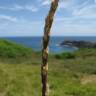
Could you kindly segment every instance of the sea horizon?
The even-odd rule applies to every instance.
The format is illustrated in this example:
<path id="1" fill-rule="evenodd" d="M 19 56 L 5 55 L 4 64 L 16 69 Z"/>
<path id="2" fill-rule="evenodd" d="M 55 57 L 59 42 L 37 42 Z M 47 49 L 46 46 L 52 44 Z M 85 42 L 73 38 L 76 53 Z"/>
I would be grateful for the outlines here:
<path id="1" fill-rule="evenodd" d="M 94 36 L 51 36 L 50 40 L 49 45 L 50 52 L 55 53 L 70 52 L 72 52 L 76 50 L 74 47 L 70 46 L 58 46 L 59 44 L 65 40 L 72 40 L 81 41 L 79 40 L 87 41 L 91 41 L 96 42 L 96 36 L 92 37 Z M 42 36 L 29 36 L 21 37 L 23 36 L 19 37 L 0 37 L 0 39 L 2 39 L 14 42 L 18 44 L 23 45 L 26 47 L 32 48 L 34 51 L 41 51 L 42 47 Z"/>
<path id="2" fill-rule="evenodd" d="M 82 35 L 78 35 L 74 36 L 76 35 L 71 35 L 59 36 L 55 35 L 57 36 L 54 35 L 49 37 L 96 37 L 96 36 L 92 35 L 93 36 Z M 32 36 L 0 36 L 0 38 L 6 38 L 9 37 L 7 38 L 14 37 L 43 37 L 43 35 L 39 36 L 34 36 L 36 35 Z"/>

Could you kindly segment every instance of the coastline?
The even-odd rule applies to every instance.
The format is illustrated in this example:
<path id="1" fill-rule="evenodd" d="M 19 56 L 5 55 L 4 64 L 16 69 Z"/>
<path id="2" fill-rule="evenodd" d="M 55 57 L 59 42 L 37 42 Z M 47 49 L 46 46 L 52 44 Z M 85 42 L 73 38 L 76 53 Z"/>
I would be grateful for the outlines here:
<path id="1" fill-rule="evenodd" d="M 79 50 L 77 48 L 73 46 L 71 47 L 67 46 L 69 47 L 65 46 L 66 47 L 62 46 L 59 46 L 59 44 L 65 40 L 75 40 L 79 41 L 82 40 L 87 41 L 91 41 L 95 42 L 96 41 L 96 37 L 95 36 L 93 37 L 89 36 L 91 37 L 87 36 L 89 37 L 83 36 L 80 37 L 79 35 L 78 37 L 74 36 L 59 36 L 61 37 L 57 36 L 52 36 L 50 39 L 50 45 L 49 43 L 50 48 L 50 52 L 53 53 L 60 53 L 64 51 L 65 52 L 70 52 L 75 50 Z M 33 37 L 35 36 L 29 36 L 31 37 L 7 37 L 3 38 L 5 37 L 0 38 L 1 39 L 3 39 L 11 41 L 21 45 L 23 45 L 29 48 L 31 48 L 35 51 L 38 52 L 36 51 L 41 51 L 42 47 L 41 43 L 42 39 L 41 35 L 40 37 L 38 36 Z"/>

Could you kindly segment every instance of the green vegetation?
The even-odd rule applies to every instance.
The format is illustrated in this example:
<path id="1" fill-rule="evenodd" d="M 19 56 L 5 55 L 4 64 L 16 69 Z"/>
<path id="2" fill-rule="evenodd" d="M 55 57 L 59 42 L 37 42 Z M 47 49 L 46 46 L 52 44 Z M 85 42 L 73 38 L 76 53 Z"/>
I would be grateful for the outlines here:
<path id="1" fill-rule="evenodd" d="M 81 49 L 73 53 L 64 53 L 60 54 L 52 55 L 49 56 L 49 78 L 50 90 L 51 96 L 96 96 L 96 49 Z M 41 55 L 39 52 L 37 53 L 34 52 L 30 49 L 4 40 L 1 40 L 0 43 L 0 96 L 41 96 L 41 82 L 40 71 L 41 59 Z M 57 57 L 60 56 L 60 58 Z"/>
<path id="2" fill-rule="evenodd" d="M 32 55 L 34 55 L 34 53 L 31 48 L 27 48 L 22 45 L 23 46 L 16 44 L 16 43 L 4 40 L 0 40 L 0 60 L 8 63 L 9 61 L 9 63 L 12 62 L 20 62 L 25 61 L 31 58 Z"/>
<path id="3" fill-rule="evenodd" d="M 56 53 L 55 58 L 60 59 L 65 59 L 63 58 L 67 59 L 71 59 L 75 58 L 75 54 L 72 52 L 63 52 L 65 53 L 57 54 Z"/>
<path id="4" fill-rule="evenodd" d="M 0 40 L 0 56 L 2 57 L 15 58 L 19 57 L 19 58 L 23 56 L 26 57 L 30 55 L 30 51 L 32 54 L 32 50 L 28 48 L 26 48 L 23 46 L 18 45 L 12 42 L 11 42 L 4 40 Z"/>

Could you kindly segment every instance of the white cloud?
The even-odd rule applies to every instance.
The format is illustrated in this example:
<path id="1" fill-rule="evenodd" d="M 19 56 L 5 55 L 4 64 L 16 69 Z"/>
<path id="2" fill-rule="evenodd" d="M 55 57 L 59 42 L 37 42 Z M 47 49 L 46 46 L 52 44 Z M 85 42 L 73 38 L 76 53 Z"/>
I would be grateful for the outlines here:
<path id="1" fill-rule="evenodd" d="M 63 1 L 59 2 L 59 9 L 68 8 L 72 7 L 72 3 L 74 3 L 72 1 L 74 0 L 61 0 Z"/>
<path id="2" fill-rule="evenodd" d="M 73 2 L 77 0 L 65 0 L 59 2 L 59 9 L 60 9 L 62 13 L 61 14 L 57 14 L 57 18 L 56 18 L 52 28 L 52 30 L 51 34 L 54 35 L 83 35 L 81 36 L 88 35 L 86 36 L 95 35 L 96 37 L 96 4 L 90 4 L 89 1 L 91 0 L 86 0 L 81 4 L 80 2 L 80 5 L 74 4 L 75 3 Z M 41 35 L 43 34 L 43 30 L 44 24 L 41 20 L 41 22 L 34 22 L 30 20 L 29 22 L 26 17 L 23 22 L 20 20 L 17 21 L 19 22 L 15 22 L 17 19 L 15 17 L 2 15 L 0 17 L 0 34 L 3 34 L 3 36 L 20 36 L 28 36 Z M 39 9 L 38 6 L 28 5 L 22 5 L 24 6 L 19 5 L 15 5 L 12 7 L 0 7 L 0 9 L 6 10 L 19 11 L 25 10 L 33 12 L 37 12 Z M 43 4 L 39 6 L 41 8 L 43 7 L 41 6 L 48 7 L 50 4 L 51 0 L 38 0 L 39 4 Z M 71 16 L 64 16 L 63 17 L 64 10 L 62 9 L 68 9 L 71 12 L 67 13 Z M 14 21 L 14 22 L 9 22 L 7 25 L 6 22 L 3 24 L 2 25 L 1 19 L 5 20 Z M 65 14 L 67 15 L 67 14 L 66 10 L 65 10 Z M 96 0 L 94 0 L 95 1 L 96 3 Z M 78 0 L 76 1 L 80 1 Z"/>
<path id="3" fill-rule="evenodd" d="M 34 6 L 26 5 L 24 9 L 34 12 L 37 12 L 38 10 L 38 8 Z"/>
<path id="4" fill-rule="evenodd" d="M 65 9 L 65 12 L 68 12 L 68 15 L 70 15 L 69 18 L 75 17 L 76 18 L 83 18 L 87 19 L 85 18 L 90 19 L 96 18 L 96 0 L 86 0 L 81 3 L 79 1 L 75 0 L 64 0 L 60 2 L 59 3 L 59 12 L 61 9 L 62 15 L 63 13 L 63 9 Z M 66 14 L 67 16 L 67 13 L 65 13 Z"/>
<path id="5" fill-rule="evenodd" d="M 90 19 L 96 18 L 96 5 L 94 4 L 95 5 L 86 6 L 78 10 L 75 10 L 73 13 L 73 15 L 85 18 L 92 18 Z"/>
<path id="6" fill-rule="evenodd" d="M 53 25 L 51 34 L 54 35 L 61 36 L 59 35 L 63 35 L 67 36 L 65 35 L 70 36 L 96 36 L 96 25 L 94 24 L 82 24 L 75 22 L 72 23 L 70 20 L 69 23 L 66 23 L 66 21 L 55 21 Z"/>
<path id="7" fill-rule="evenodd" d="M 9 16 L 5 15 L 0 15 L 0 20 L 6 20 L 14 22 L 17 22 L 18 21 L 16 17 Z"/>
<path id="8" fill-rule="evenodd" d="M 14 22 L 10 22 L 7 24 L 5 25 L 7 26 L 2 25 L 2 27 L 0 23 L 0 36 L 32 36 L 39 35 L 37 36 L 43 35 L 43 22 L 39 21 L 41 22 L 37 21 L 39 22 L 35 21 L 37 22 L 33 21 L 22 21 L 24 22 L 20 21 L 15 23 Z"/>
<path id="9" fill-rule="evenodd" d="M 24 10 L 33 12 L 37 12 L 39 10 L 36 6 L 32 5 L 22 5 L 24 6 L 20 5 L 16 4 L 17 5 L 14 5 L 10 7 L 0 6 L 0 9 L 4 10 L 17 11 L 23 11 Z"/>
<path id="10" fill-rule="evenodd" d="M 51 0 L 42 0 L 42 4 L 43 6 L 48 5 L 51 3 Z"/>
<path id="11" fill-rule="evenodd" d="M 71 0 L 60 0 L 59 3 L 59 8 L 65 8 L 68 4 L 69 6 L 70 1 L 73 1 Z M 40 3 L 41 1 L 41 5 L 50 5 L 50 4 L 52 0 L 39 0 Z"/>

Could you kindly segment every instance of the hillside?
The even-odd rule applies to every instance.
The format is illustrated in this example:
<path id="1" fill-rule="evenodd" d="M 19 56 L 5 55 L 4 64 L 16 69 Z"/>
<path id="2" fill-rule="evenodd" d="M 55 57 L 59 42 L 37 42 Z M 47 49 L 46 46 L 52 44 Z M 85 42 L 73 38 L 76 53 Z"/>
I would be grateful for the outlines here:
<path id="1" fill-rule="evenodd" d="M 49 76 L 50 92 L 50 96 L 96 96 L 96 49 L 79 49 L 78 51 L 71 53 L 66 53 L 51 55 L 49 57 Z M 0 40 L 0 96 L 40 96 L 41 94 L 41 81 L 40 72 L 41 58 L 41 54 L 40 52 L 36 53 L 34 52 L 30 49 L 25 47 L 8 41 L 2 40 Z"/>
<path id="2" fill-rule="evenodd" d="M 0 60 L 3 61 L 9 61 L 13 60 L 13 61 L 17 62 L 21 60 L 21 61 L 31 59 L 32 54 L 34 54 L 34 53 L 31 48 L 28 48 L 22 45 L 22 46 L 13 42 L 4 40 L 1 39 L 0 42 Z"/>

